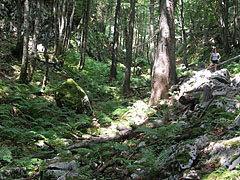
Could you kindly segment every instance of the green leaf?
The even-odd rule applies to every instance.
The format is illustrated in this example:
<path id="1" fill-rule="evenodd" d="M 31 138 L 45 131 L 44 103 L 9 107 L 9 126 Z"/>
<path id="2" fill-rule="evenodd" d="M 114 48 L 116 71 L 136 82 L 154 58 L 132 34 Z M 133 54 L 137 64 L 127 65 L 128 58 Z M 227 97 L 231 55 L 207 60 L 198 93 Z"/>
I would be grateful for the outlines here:
<path id="1" fill-rule="evenodd" d="M 149 135 L 153 135 L 157 136 L 158 134 L 156 131 L 150 128 L 146 127 L 140 127 L 136 129 L 135 132 L 144 132 L 148 134 Z"/>
<path id="2" fill-rule="evenodd" d="M 0 148 L 0 160 L 6 161 L 10 163 L 11 161 L 12 163 L 12 154 L 10 150 L 9 151 L 8 147 L 3 146 L 1 147 Z"/>

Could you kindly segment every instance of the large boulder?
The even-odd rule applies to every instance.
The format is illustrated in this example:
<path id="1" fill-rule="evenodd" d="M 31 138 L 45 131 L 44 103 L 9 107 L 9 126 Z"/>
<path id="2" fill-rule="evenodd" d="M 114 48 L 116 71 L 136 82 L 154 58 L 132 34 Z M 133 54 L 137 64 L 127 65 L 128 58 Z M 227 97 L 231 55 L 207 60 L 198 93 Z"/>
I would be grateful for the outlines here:
<path id="1" fill-rule="evenodd" d="M 237 77 L 236 79 L 232 79 L 231 80 L 229 71 L 226 69 L 222 69 L 212 73 L 208 70 L 204 70 L 197 72 L 196 72 L 180 86 L 179 98 L 179 102 L 184 105 L 188 102 L 192 102 L 192 100 L 198 98 L 200 103 L 201 101 L 201 106 L 205 107 L 211 99 L 212 97 L 217 96 L 226 96 L 232 100 L 233 98 L 239 91 Z"/>
<path id="2" fill-rule="evenodd" d="M 68 79 L 55 89 L 55 97 L 56 103 L 58 107 L 63 107 L 63 106 L 76 110 L 77 113 L 83 113 L 92 114 L 92 107 L 91 107 L 89 99 L 87 95 L 81 87 L 72 79 Z"/>

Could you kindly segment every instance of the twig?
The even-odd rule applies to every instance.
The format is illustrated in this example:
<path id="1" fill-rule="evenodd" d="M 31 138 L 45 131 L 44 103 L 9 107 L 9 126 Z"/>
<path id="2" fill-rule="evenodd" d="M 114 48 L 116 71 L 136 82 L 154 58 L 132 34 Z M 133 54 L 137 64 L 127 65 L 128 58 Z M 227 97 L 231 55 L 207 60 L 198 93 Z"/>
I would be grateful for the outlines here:
<path id="1" fill-rule="evenodd" d="M 208 108 L 213 101 L 217 96 L 213 96 L 210 101 L 209 101 L 207 105 L 201 114 L 200 114 L 199 118 L 202 118 Z"/>
<path id="2" fill-rule="evenodd" d="M 140 146 L 136 148 L 134 152 L 131 154 L 130 155 L 127 160 L 130 160 L 135 153 L 136 155 L 136 152 L 139 152 L 137 151 L 144 147 L 148 147 L 154 145 L 160 141 L 162 141 L 162 139 L 159 139 L 149 144 L 144 146 Z"/>
<path id="3" fill-rule="evenodd" d="M 112 159 L 111 159 L 104 164 L 103 165 L 102 167 L 97 170 L 99 173 L 103 172 L 107 167 L 113 164 L 113 159 L 114 159 L 119 155 L 117 154 L 113 156 Z"/>

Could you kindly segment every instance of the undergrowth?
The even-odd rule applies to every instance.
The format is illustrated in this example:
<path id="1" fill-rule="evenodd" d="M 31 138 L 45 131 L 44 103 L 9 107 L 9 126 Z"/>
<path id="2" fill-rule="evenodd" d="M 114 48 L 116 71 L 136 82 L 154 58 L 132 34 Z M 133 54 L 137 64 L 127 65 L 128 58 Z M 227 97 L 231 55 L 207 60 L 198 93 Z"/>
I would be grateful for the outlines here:
<path id="1" fill-rule="evenodd" d="M 180 162 L 184 162 L 186 159 L 179 157 L 168 160 L 174 151 L 176 146 L 184 145 L 192 142 L 198 137 L 206 133 L 218 135 L 219 131 L 223 132 L 226 128 L 233 120 L 236 115 L 226 112 L 220 108 L 213 108 L 208 110 L 200 123 L 194 115 L 187 119 L 176 117 L 173 121 L 167 120 L 162 124 L 153 128 L 148 126 L 136 124 L 136 120 L 147 118 L 150 122 L 169 118 L 169 112 L 175 112 L 177 107 L 171 106 L 164 104 L 159 107 L 159 112 L 148 109 L 147 104 L 150 88 L 150 78 L 148 68 L 137 70 L 132 78 L 133 96 L 126 99 L 122 94 L 121 88 L 124 77 L 124 65 L 119 62 L 117 67 L 118 75 L 118 80 L 109 80 L 111 63 L 107 61 L 105 62 L 99 62 L 87 57 L 84 70 L 80 72 L 76 68 L 77 65 L 76 60 L 80 56 L 74 51 L 70 51 L 65 57 L 65 63 L 60 72 L 51 66 L 50 77 L 46 90 L 43 95 L 37 94 L 41 88 L 41 81 L 44 71 L 40 71 L 35 74 L 33 83 L 26 85 L 18 84 L 14 76 L 10 79 L 0 79 L 0 86 L 0 164 L 1 168 L 0 175 L 6 175 L 4 170 L 8 170 L 14 167 L 23 168 L 22 172 L 22 176 L 28 178 L 48 178 L 45 173 L 46 167 L 43 161 L 59 156 L 65 159 L 74 159 L 77 155 L 79 170 L 79 179 L 109 179 L 113 180 L 124 179 L 126 176 L 147 178 L 151 179 L 160 178 L 160 173 L 164 179 L 166 174 L 162 173 L 169 169 L 176 173 Z M 94 113 L 92 117 L 84 114 L 78 114 L 73 110 L 57 107 L 54 98 L 54 89 L 68 78 L 73 78 L 86 92 L 92 105 Z M 126 128 L 134 128 L 133 135 L 128 137 L 98 144 L 91 143 L 88 147 L 77 148 L 72 151 L 67 150 L 67 146 L 80 142 L 84 139 L 106 135 L 103 129 L 120 127 L 121 124 Z M 235 175 L 230 176 L 227 169 L 219 169 L 205 176 L 208 179 L 217 175 L 220 177 L 234 177 Z M 188 122 L 192 121 L 192 125 L 204 125 L 203 128 L 191 126 L 185 127 L 185 124 L 177 121 L 184 121 Z M 231 71 L 235 73 L 239 73 L 239 65 L 235 64 L 231 64 Z M 189 72 L 179 68 L 178 73 L 183 76 L 189 75 Z M 139 58 L 137 63 L 146 63 L 146 58 Z M 104 169 L 104 164 L 111 164 L 108 168 Z M 149 117 L 140 117 L 144 113 Z M 13 178 L 22 178 L 17 175 Z M 96 121 L 97 125 L 92 122 Z"/>

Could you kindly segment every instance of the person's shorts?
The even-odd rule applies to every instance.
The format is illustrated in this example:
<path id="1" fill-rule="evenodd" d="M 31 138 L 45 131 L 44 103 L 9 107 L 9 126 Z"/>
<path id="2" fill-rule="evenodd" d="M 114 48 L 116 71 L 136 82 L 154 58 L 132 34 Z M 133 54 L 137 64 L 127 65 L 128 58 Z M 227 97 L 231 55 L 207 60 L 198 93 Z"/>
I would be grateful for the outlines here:
<path id="1" fill-rule="evenodd" d="M 218 60 L 212 60 L 210 61 L 214 64 L 218 64 Z"/>

